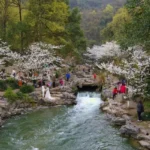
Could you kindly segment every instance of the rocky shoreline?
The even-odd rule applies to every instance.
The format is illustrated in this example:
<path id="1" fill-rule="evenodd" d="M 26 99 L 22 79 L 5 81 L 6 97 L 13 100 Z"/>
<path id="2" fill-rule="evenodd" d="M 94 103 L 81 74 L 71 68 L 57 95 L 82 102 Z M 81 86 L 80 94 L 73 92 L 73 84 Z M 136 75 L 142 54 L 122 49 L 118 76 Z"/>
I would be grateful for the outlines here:
<path id="1" fill-rule="evenodd" d="M 54 102 L 46 101 L 43 99 L 38 99 L 41 97 L 37 98 L 39 96 L 34 94 L 36 94 L 35 92 L 30 94 L 30 95 L 34 96 L 34 99 L 36 96 L 35 102 L 29 103 L 22 102 L 18 101 L 14 103 L 10 104 L 5 101 L 0 101 L 0 128 L 5 122 L 5 121 L 13 116 L 20 115 L 30 112 L 35 111 L 41 109 L 49 108 L 51 107 L 65 105 L 72 105 L 76 104 L 75 98 L 76 100 L 75 96 L 71 95 L 67 95 L 66 93 L 65 97 L 69 96 L 67 97 L 69 98 L 64 99 L 63 97 L 61 100 L 58 99 L 55 101 Z"/>
<path id="2" fill-rule="evenodd" d="M 13 116 L 18 115 L 24 114 L 28 112 L 33 111 L 40 109 L 47 108 L 55 106 L 67 105 L 66 106 L 74 105 L 78 102 L 76 102 L 76 98 L 77 86 L 81 86 L 79 87 L 86 86 L 90 86 L 97 85 L 97 81 L 96 83 L 92 78 L 92 75 L 87 75 L 82 73 L 84 72 L 76 72 L 76 73 L 72 78 L 67 84 L 66 86 L 60 86 L 53 88 L 50 89 L 51 96 L 56 99 L 53 101 L 54 100 L 49 101 L 43 98 L 41 88 L 36 88 L 34 92 L 30 93 L 29 95 L 33 100 L 34 101 L 30 103 L 26 103 L 20 100 L 13 103 L 9 103 L 8 104 L 7 99 L 0 97 L 0 126 L 2 126 L 6 119 L 7 119 Z M 1 95 L 3 95 L 2 93 Z"/>
<path id="3" fill-rule="evenodd" d="M 136 140 L 140 145 L 139 149 L 144 150 L 150 150 L 150 130 L 144 126 L 145 122 L 147 124 L 149 124 L 149 122 L 142 121 L 142 122 L 135 121 L 131 112 L 136 110 L 135 108 L 127 106 L 129 102 L 125 101 L 116 101 L 109 98 L 108 98 L 106 102 L 103 102 L 100 106 L 100 108 L 102 111 L 107 113 L 107 115 L 106 115 L 108 119 L 112 124 L 120 127 L 120 131 L 121 135 L 123 135 L 127 137 L 130 137 Z"/>

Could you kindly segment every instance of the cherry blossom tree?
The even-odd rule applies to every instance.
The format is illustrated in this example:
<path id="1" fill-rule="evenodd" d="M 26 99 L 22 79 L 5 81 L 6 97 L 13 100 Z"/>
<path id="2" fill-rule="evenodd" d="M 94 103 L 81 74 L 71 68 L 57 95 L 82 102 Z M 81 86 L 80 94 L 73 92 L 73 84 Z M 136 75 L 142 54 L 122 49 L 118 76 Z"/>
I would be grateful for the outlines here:
<path id="1" fill-rule="evenodd" d="M 145 94 L 144 90 L 147 85 L 147 81 L 146 83 L 145 81 L 147 77 L 150 73 L 150 58 L 148 54 L 141 48 L 143 47 L 138 46 L 130 48 L 129 49 L 125 51 L 121 51 L 118 45 L 114 42 L 106 43 L 105 45 L 93 47 L 92 49 L 88 49 L 88 54 L 85 54 L 89 57 L 91 57 L 95 56 L 95 65 L 101 70 L 105 70 L 112 74 L 116 75 L 123 76 L 127 79 L 129 91 L 130 92 L 134 94 L 137 93 L 143 95 Z M 116 64 L 114 60 L 112 59 L 116 58 L 120 60 L 119 64 Z M 105 57 L 107 58 L 106 61 L 102 62 L 100 61 Z M 109 55 L 109 60 L 108 58 Z"/>
<path id="2" fill-rule="evenodd" d="M 11 51 L 7 43 L 0 41 L 0 54 L 1 58 L 0 60 L 0 64 L 5 64 L 5 61 L 10 61 L 10 60 L 14 62 L 14 66 L 15 64 L 21 70 L 39 69 L 43 69 L 45 64 L 49 64 L 52 66 L 54 66 L 55 62 L 60 63 L 63 61 L 60 57 L 56 56 L 55 51 L 55 49 L 59 49 L 62 47 L 60 46 L 54 46 L 50 44 L 38 43 L 33 43 L 26 52 L 26 53 L 22 55 L 18 53 Z"/>

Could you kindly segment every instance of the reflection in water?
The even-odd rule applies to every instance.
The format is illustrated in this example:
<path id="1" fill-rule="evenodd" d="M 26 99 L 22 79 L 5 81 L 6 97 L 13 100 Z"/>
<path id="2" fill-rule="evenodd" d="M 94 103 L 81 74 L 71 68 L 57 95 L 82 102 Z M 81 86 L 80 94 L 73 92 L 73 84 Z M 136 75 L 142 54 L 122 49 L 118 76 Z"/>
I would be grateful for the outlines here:
<path id="1" fill-rule="evenodd" d="M 52 108 L 39 111 L 29 114 L 22 116 L 18 116 L 14 118 L 8 120 L 7 122 L 0 132 L 0 150 L 137 150 L 128 144 L 128 140 L 120 137 L 117 129 L 111 127 L 105 119 L 104 114 L 100 112 L 99 107 L 100 102 L 101 104 L 100 94 L 96 93 L 84 92 L 78 94 L 77 98 L 78 104 L 72 107 L 64 107 L 66 106 Z"/>

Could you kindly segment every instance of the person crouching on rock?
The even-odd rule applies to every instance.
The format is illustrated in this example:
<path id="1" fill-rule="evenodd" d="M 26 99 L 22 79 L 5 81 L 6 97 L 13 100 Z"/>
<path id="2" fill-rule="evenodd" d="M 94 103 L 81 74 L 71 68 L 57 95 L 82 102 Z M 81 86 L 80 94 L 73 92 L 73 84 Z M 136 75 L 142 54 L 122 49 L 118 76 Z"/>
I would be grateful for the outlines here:
<path id="1" fill-rule="evenodd" d="M 144 107 L 142 101 L 140 100 L 137 105 L 137 109 L 138 121 L 142 121 L 141 113 L 144 112 Z"/>
<path id="2" fill-rule="evenodd" d="M 116 96 L 118 92 L 117 88 L 116 86 L 113 90 L 113 101 Z"/>
<path id="3" fill-rule="evenodd" d="M 59 82 L 61 87 L 62 86 L 64 85 L 64 82 L 62 78 L 61 78 Z"/>

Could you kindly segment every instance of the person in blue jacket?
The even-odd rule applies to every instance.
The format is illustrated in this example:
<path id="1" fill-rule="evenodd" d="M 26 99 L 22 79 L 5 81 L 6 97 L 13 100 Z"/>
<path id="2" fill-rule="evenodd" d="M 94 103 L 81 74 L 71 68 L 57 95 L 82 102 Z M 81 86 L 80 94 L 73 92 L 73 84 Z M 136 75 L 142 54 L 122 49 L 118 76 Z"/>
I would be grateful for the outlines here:
<path id="1" fill-rule="evenodd" d="M 71 76 L 70 73 L 67 73 L 66 75 L 66 79 L 68 82 Z"/>

